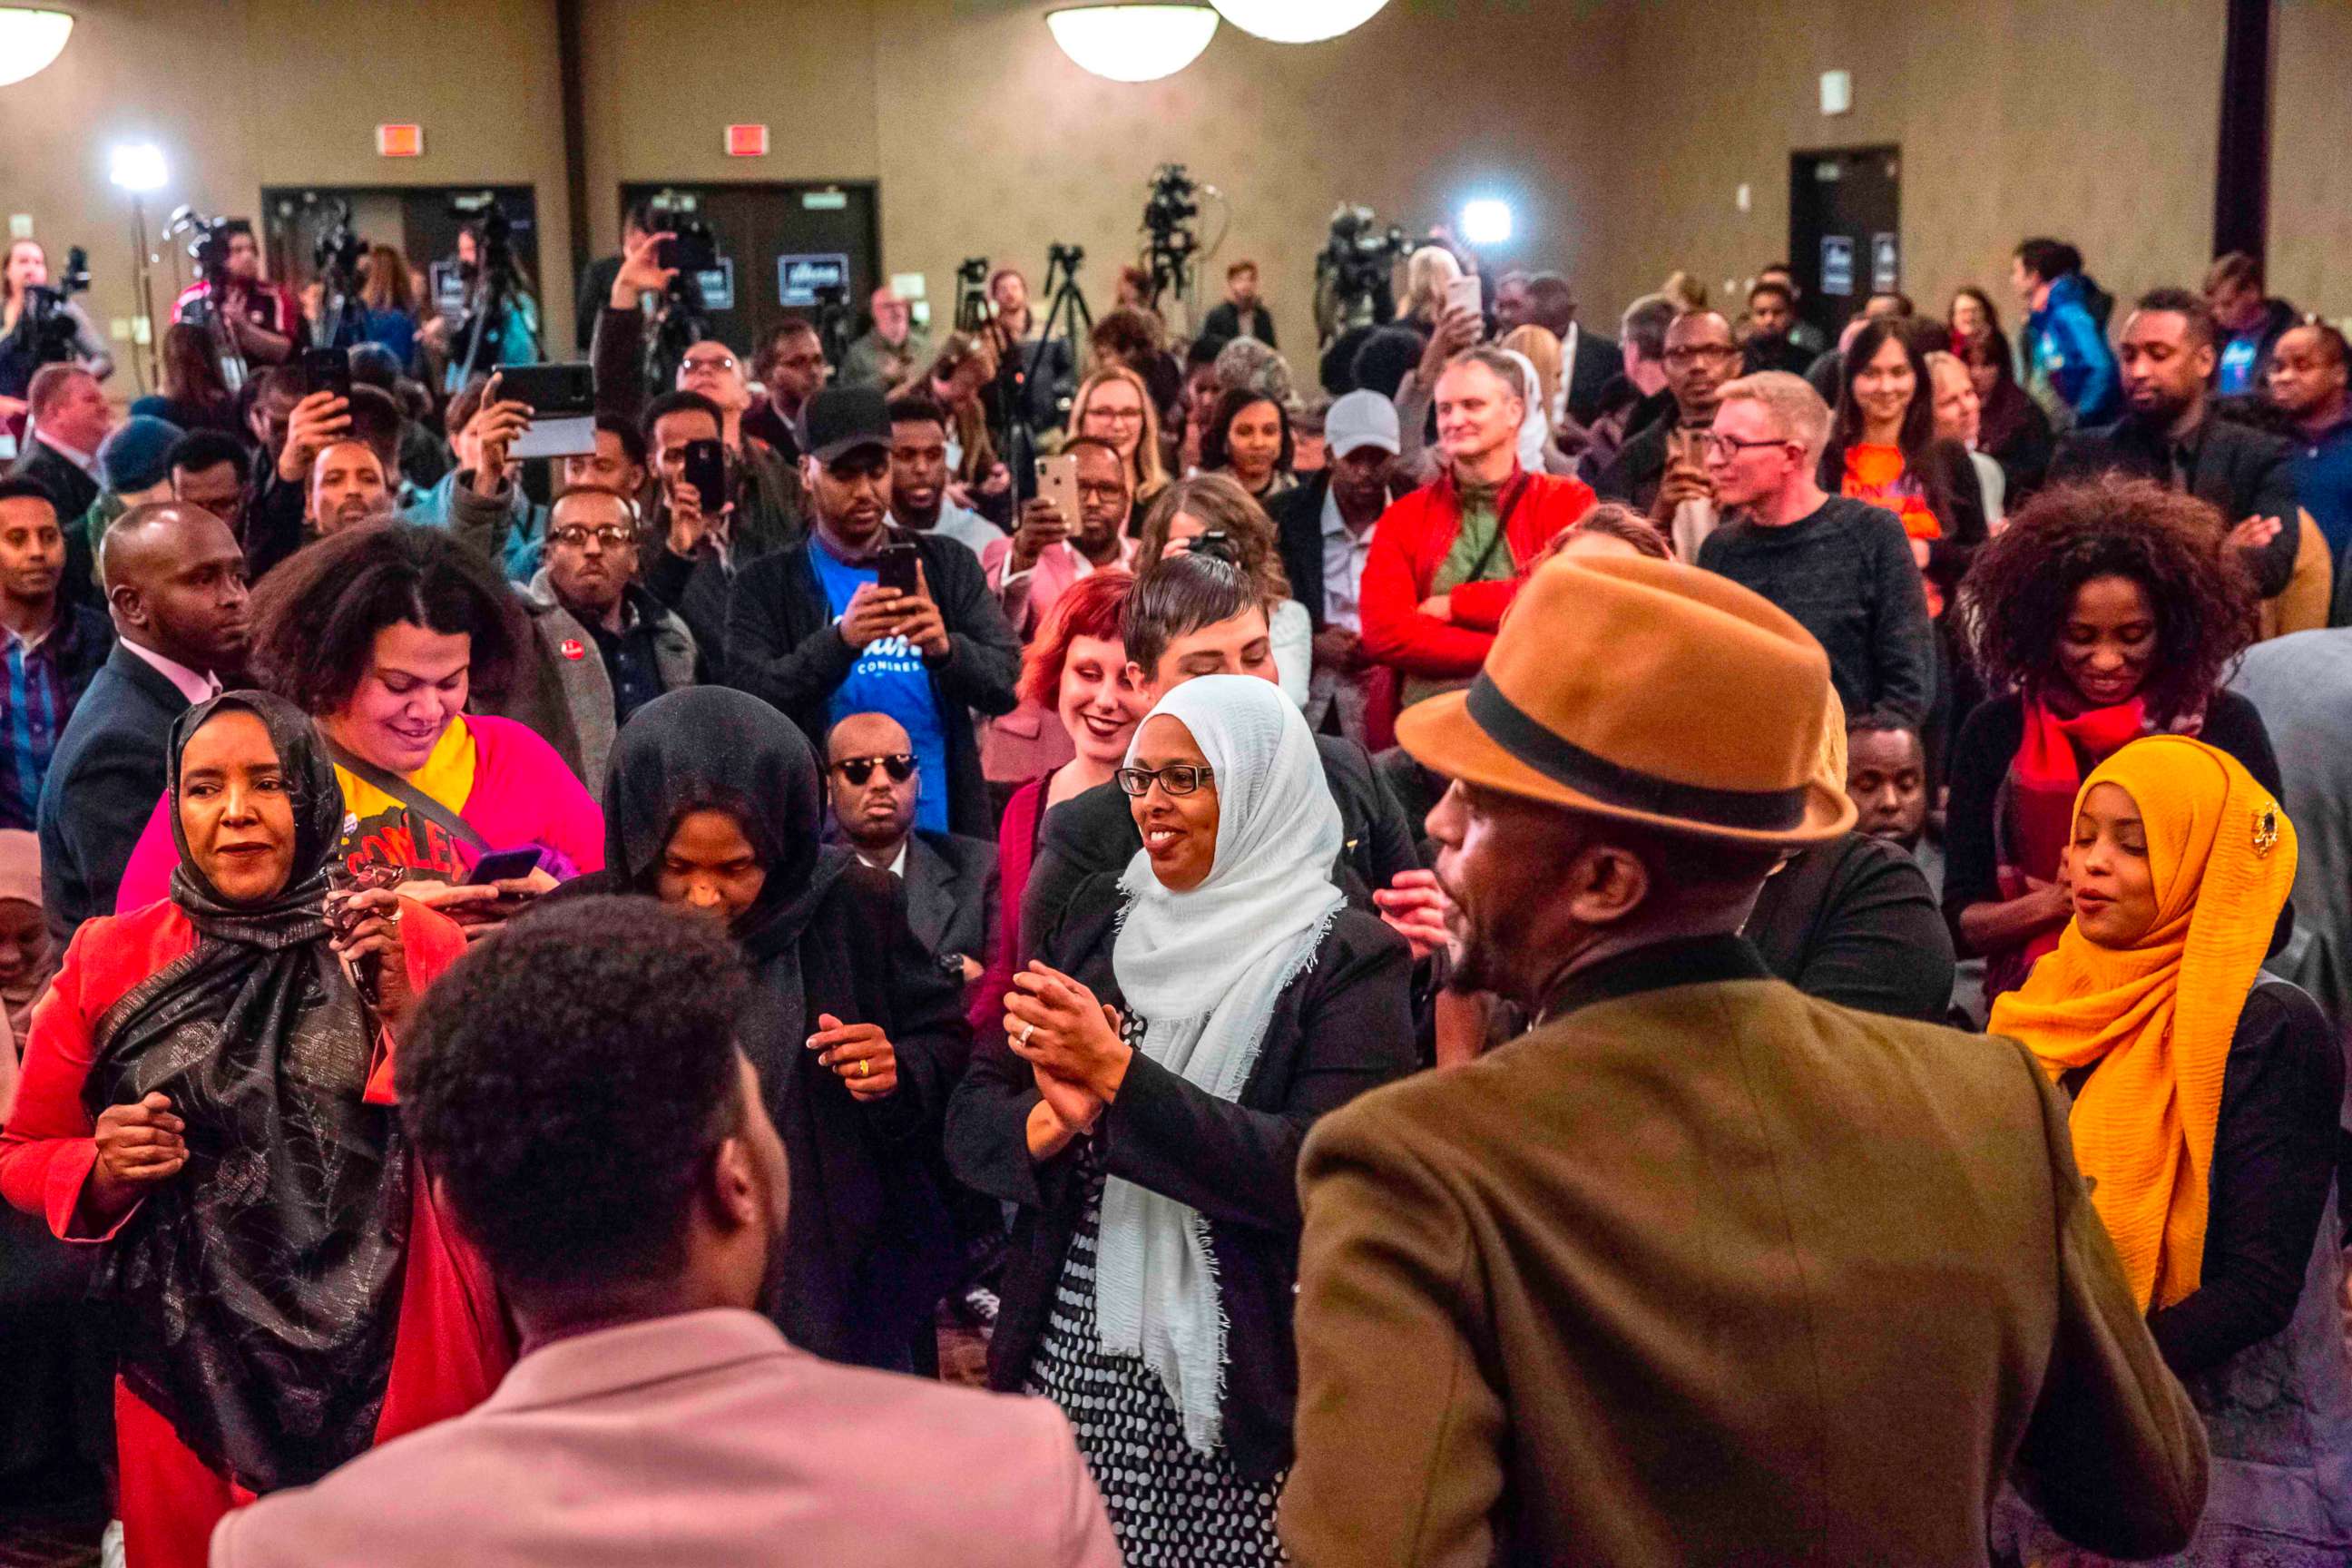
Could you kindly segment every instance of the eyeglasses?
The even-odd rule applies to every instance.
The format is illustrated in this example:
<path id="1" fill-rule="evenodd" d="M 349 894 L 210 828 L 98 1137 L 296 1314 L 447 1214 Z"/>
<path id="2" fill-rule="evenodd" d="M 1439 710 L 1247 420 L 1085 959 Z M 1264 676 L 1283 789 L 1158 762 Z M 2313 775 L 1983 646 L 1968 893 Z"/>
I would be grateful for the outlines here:
<path id="1" fill-rule="evenodd" d="M 1698 345 L 1667 349 L 1663 356 L 1666 363 L 1684 367 L 1702 362 L 1719 363 L 1739 357 L 1740 350 L 1733 345 Z"/>
<path id="2" fill-rule="evenodd" d="M 571 549 L 583 549 L 592 539 L 605 550 L 618 550 L 635 542 L 634 531 L 620 525 L 609 525 L 593 529 L 580 525 L 570 525 L 550 531 L 549 539 L 552 544 Z"/>
<path id="3" fill-rule="evenodd" d="M 1086 418 L 1108 423 L 1139 424 L 1144 416 L 1142 408 L 1118 408 L 1090 405 Z"/>
<path id="4" fill-rule="evenodd" d="M 1170 795 L 1190 795 L 1201 788 L 1213 786 L 1213 771 L 1207 765 L 1172 764 L 1155 770 L 1129 767 L 1118 770 L 1114 776 L 1121 790 L 1132 797 L 1146 795 L 1156 781 Z"/>
<path id="5" fill-rule="evenodd" d="M 681 371 L 729 371 L 736 369 L 738 361 L 730 354 L 696 357 L 689 355 L 681 362 Z"/>
<path id="6" fill-rule="evenodd" d="M 831 765 L 853 786 L 863 786 L 867 783 L 876 765 L 879 763 L 893 783 L 906 783 L 916 772 L 916 759 L 910 752 L 840 759 Z"/>
<path id="7" fill-rule="evenodd" d="M 1748 449 L 1784 447 L 1794 447 L 1796 443 L 1786 438 L 1746 440 L 1708 431 L 1701 439 L 1706 456 L 1733 460 Z"/>

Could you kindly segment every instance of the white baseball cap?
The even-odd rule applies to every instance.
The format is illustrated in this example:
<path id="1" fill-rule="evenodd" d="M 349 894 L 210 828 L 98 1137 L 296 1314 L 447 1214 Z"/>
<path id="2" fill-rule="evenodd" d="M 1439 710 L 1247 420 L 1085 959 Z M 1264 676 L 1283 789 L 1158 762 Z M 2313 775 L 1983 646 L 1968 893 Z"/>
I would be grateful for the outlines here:
<path id="1" fill-rule="evenodd" d="M 1325 418 L 1326 448 L 1336 458 L 1368 445 L 1379 446 L 1392 455 L 1402 452 L 1399 417 L 1391 400 L 1370 390 L 1357 390 L 1341 396 L 1331 405 Z"/>

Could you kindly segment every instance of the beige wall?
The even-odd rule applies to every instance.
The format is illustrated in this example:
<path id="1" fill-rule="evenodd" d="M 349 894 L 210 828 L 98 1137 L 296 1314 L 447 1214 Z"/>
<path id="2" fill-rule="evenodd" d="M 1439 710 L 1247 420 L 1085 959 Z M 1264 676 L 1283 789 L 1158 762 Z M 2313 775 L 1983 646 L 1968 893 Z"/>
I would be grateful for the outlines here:
<path id="1" fill-rule="evenodd" d="M 1134 255 L 1147 178 L 1159 162 L 1180 160 L 1229 197 L 1234 222 L 1221 256 L 1259 258 L 1286 342 L 1307 342 L 1312 258 L 1339 200 L 1370 202 L 1384 219 L 1423 225 L 1490 186 L 1515 202 L 1524 237 L 1509 256 L 1566 268 L 1601 321 L 1679 264 L 1722 287 L 1785 250 L 1790 152 L 1891 142 L 1902 146 L 1906 287 L 1933 309 L 1962 280 L 2000 287 L 2014 240 L 2040 229 L 2072 237 L 2116 293 L 2198 276 L 2208 252 L 2223 0 L 1460 0 L 1445 6 L 1400 0 L 1349 37 L 1307 48 L 1269 45 L 1225 26 L 1196 64 L 1163 82 L 1125 87 L 1090 78 L 1061 57 L 1038 0 L 582 0 L 588 216 L 600 248 L 614 228 L 617 185 L 627 180 L 878 180 L 885 266 L 926 274 L 937 310 L 950 309 L 955 261 L 980 253 L 1039 272 L 1049 239 L 1084 245 L 1090 300 L 1107 308 L 1118 263 Z M 552 342 L 564 342 L 571 274 L 552 0 L 412 0 L 397 17 L 368 0 L 79 0 L 75 38 L 48 72 L 0 92 L 0 207 L 29 215 L 52 247 L 88 243 L 99 273 L 94 316 L 128 316 L 127 209 L 104 178 L 104 148 L 136 136 L 163 144 L 174 176 L 150 216 L 182 203 L 250 214 L 265 183 L 535 184 Z M 2305 305 L 2352 310 L 2351 6 L 2343 0 L 2281 0 L 2273 266 L 2279 289 Z M 425 124 L 427 156 L 392 163 L 373 155 L 372 127 L 387 119 Z M 774 152 L 763 161 L 725 158 L 720 128 L 731 120 L 769 122 Z M 1854 111 L 1821 117 L 1816 80 L 1832 67 L 1854 73 Z"/>

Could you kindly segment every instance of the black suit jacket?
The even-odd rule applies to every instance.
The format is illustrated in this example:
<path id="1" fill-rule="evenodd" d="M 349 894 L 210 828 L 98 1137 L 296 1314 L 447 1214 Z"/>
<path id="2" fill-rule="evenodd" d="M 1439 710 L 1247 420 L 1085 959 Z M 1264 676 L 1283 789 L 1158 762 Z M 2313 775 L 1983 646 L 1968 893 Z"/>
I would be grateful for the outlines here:
<path id="1" fill-rule="evenodd" d="M 2276 517 L 2284 525 L 2270 545 L 2245 557 L 2257 577 L 2263 597 L 2275 596 L 2288 585 L 2300 542 L 2298 500 L 2292 472 L 2294 447 L 2285 440 L 2250 426 L 2221 419 L 2208 410 L 2183 489 L 2220 510 L 2225 529 L 2253 516 Z M 2161 427 L 2128 416 L 2112 425 L 2066 433 L 2059 444 L 2049 472 L 2053 483 L 2116 472 L 2153 479 L 2172 489 L 2175 483 L 2166 434 Z"/>
<path id="2" fill-rule="evenodd" d="M 1280 554 L 1292 596 L 1307 609 L 1314 630 L 1318 633 L 1326 628 L 1327 612 L 1322 586 L 1324 579 L 1321 519 L 1329 481 L 1328 471 L 1318 471 L 1305 483 L 1272 499 L 1265 507 L 1276 527 Z"/>
<path id="3" fill-rule="evenodd" d="M 111 913 L 124 868 L 164 789 L 170 725 L 190 703 L 163 674 L 119 641 L 75 709 L 59 739 L 46 777 L 37 812 L 44 900 L 49 928 L 60 948 L 85 920 Z"/>
<path id="4" fill-rule="evenodd" d="M 1622 371 L 1622 355 L 1618 343 L 1580 327 L 1572 363 L 1567 369 L 1567 405 L 1569 414 L 1580 424 L 1590 424 L 1605 407 L 1604 394 L 1610 384 Z"/>
<path id="5" fill-rule="evenodd" d="M 1271 314 L 1262 301 L 1253 309 L 1249 332 L 1245 334 L 1238 308 L 1229 300 L 1221 302 L 1206 314 L 1201 330 L 1201 336 L 1230 340 L 1244 335 L 1251 335 L 1270 348 L 1278 348 Z"/>
<path id="6" fill-rule="evenodd" d="M 763 699 L 795 721 L 821 752 L 830 725 L 830 700 L 860 656 L 844 642 L 809 552 L 820 546 L 806 539 L 744 566 L 735 576 L 728 599 L 723 682 Z M 893 529 L 892 539 L 913 543 L 950 640 L 947 657 L 926 665 L 947 743 L 949 821 L 952 831 L 988 839 L 995 827 L 970 711 L 999 716 L 1013 710 L 1021 647 L 987 585 L 977 556 L 954 539 Z"/>
<path id="7" fill-rule="evenodd" d="M 40 441 L 28 439 L 11 471 L 16 476 L 32 479 L 50 492 L 61 527 L 81 519 L 100 495 L 100 484 L 74 464 Z"/>
<path id="8" fill-rule="evenodd" d="M 944 835 L 917 831 L 908 841 L 904 875 L 908 924 L 918 941 L 930 954 L 959 953 L 985 963 L 998 945 L 995 926 L 999 907 L 997 847 L 993 843 L 958 834 Z"/>
<path id="9" fill-rule="evenodd" d="M 1045 814 L 1022 908 L 1022 963 L 1039 957 L 1091 985 L 1108 984 L 1113 920 L 1119 902 L 1118 880 L 1142 845 L 1126 798 L 1114 781 L 1087 791 Z M 1352 905 L 1374 912 L 1371 890 L 1387 886 L 1400 871 L 1422 867 L 1412 826 L 1362 746 L 1342 738 L 1317 735 L 1327 782 L 1342 817 L 1343 845 L 1332 878 Z"/>

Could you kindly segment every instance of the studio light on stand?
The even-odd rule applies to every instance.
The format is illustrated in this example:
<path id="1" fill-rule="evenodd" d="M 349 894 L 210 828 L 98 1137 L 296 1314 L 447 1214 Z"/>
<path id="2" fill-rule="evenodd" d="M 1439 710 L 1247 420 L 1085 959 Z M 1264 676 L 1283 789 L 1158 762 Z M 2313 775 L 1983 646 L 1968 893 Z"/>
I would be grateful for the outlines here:
<path id="1" fill-rule="evenodd" d="M 22 81 L 47 68 L 61 53 L 73 29 L 74 18 L 62 10 L 16 5 L 0 5 L 0 88 Z"/>
<path id="2" fill-rule="evenodd" d="M 1160 79 L 1184 68 L 1202 54 L 1215 32 L 1219 14 L 1207 5 L 1148 3 L 1076 5 L 1049 11 L 1045 19 L 1058 46 L 1070 59 L 1090 73 L 1116 81 L 1133 83 Z"/>
<path id="3" fill-rule="evenodd" d="M 1461 237 L 1465 243 L 1477 247 L 1497 247 L 1509 243 L 1514 232 L 1514 217 L 1508 204 L 1499 199 L 1481 198 L 1465 202 L 1461 212 Z"/>
<path id="4" fill-rule="evenodd" d="M 1381 10 L 1389 0 L 1213 0 L 1218 12 L 1235 26 L 1260 38 L 1281 43 L 1312 43 L 1336 37 L 1357 27 Z"/>
<path id="5" fill-rule="evenodd" d="M 145 196 L 163 187 L 169 174 L 161 149 L 150 142 L 139 142 L 116 145 L 110 156 L 110 181 L 130 195 L 133 239 L 132 275 L 139 316 L 133 329 L 130 355 L 141 392 L 152 390 L 158 382 L 157 359 L 159 348 L 152 284 L 152 257 L 142 205 Z M 143 324 L 146 335 L 142 342 L 139 328 Z"/>

